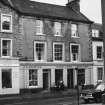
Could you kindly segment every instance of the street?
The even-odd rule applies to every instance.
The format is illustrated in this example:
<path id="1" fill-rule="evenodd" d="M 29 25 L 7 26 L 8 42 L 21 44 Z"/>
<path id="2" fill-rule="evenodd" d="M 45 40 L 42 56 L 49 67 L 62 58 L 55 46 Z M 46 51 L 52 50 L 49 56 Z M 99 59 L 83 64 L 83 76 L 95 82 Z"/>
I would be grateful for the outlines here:
<path id="1" fill-rule="evenodd" d="M 12 101 L 8 100 L 3 102 L 0 102 L 0 105 L 77 105 L 77 97 L 65 97 L 61 98 L 55 98 L 41 99 L 36 100 L 32 99 L 28 100 L 30 99 L 24 100 L 25 99 L 21 100 L 16 100 Z M 99 103 L 97 104 L 92 102 L 92 103 L 85 104 L 82 102 L 80 102 L 80 105 L 103 105 Z"/>

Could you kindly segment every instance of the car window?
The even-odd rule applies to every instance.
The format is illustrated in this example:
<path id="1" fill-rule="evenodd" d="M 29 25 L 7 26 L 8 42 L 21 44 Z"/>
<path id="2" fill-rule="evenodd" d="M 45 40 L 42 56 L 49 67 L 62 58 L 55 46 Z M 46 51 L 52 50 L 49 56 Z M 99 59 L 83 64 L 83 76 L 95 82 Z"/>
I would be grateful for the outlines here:
<path id="1" fill-rule="evenodd" d="M 100 90 L 103 91 L 105 87 L 105 85 L 103 84 L 99 84 L 96 88 L 96 90 Z"/>

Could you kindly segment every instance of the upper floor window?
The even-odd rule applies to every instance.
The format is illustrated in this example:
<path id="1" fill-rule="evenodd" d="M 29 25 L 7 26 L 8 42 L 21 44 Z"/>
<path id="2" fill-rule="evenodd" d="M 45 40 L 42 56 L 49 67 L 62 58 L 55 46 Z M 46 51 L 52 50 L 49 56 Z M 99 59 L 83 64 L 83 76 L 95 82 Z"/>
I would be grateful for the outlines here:
<path id="1" fill-rule="evenodd" d="M 35 71 L 34 69 L 30 69 L 29 72 L 29 86 L 37 86 L 38 84 L 38 72 L 35 68 Z"/>
<path id="2" fill-rule="evenodd" d="M 46 43 L 44 42 L 35 42 L 34 48 L 35 50 L 35 61 L 45 61 L 46 59 Z"/>
<path id="3" fill-rule="evenodd" d="M 64 45 L 61 43 L 54 43 L 53 48 L 54 46 L 53 58 L 54 56 L 53 60 L 54 58 L 54 61 L 63 61 L 64 59 Z"/>
<path id="4" fill-rule="evenodd" d="M 8 57 L 12 56 L 12 40 L 8 39 L 2 39 L 1 42 L 1 56 L 4 57 Z"/>
<path id="5" fill-rule="evenodd" d="M 100 67 L 96 69 L 99 70 L 97 72 L 98 80 L 102 80 L 103 76 L 103 69 L 104 68 Z"/>
<path id="6" fill-rule="evenodd" d="M 61 23 L 59 22 L 55 22 L 54 26 L 55 30 L 55 36 L 61 36 Z"/>
<path id="7" fill-rule="evenodd" d="M 80 55 L 80 46 L 76 44 L 71 44 L 71 49 L 70 47 L 71 53 L 71 61 L 79 61 Z"/>
<path id="8" fill-rule="evenodd" d="M 74 37 L 79 37 L 78 30 L 78 25 L 76 24 L 71 24 L 71 36 Z"/>
<path id="9" fill-rule="evenodd" d="M 92 37 L 99 37 L 99 30 L 95 29 L 92 29 Z"/>
<path id="10" fill-rule="evenodd" d="M 1 14 L 1 32 L 12 32 L 12 16 L 10 15 L 5 14 Z"/>
<path id="11" fill-rule="evenodd" d="M 102 59 L 103 54 L 101 53 L 103 53 L 102 48 L 102 46 L 97 46 L 97 59 Z"/>
<path id="12" fill-rule="evenodd" d="M 43 21 L 41 20 L 36 20 L 36 34 L 39 35 L 43 35 Z"/>

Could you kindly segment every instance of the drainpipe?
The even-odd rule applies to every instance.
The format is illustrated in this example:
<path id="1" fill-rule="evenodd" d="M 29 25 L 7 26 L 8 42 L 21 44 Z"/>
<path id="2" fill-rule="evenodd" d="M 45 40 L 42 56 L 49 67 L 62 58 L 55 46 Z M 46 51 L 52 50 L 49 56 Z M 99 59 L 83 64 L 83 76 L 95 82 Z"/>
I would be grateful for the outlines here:
<path id="1" fill-rule="evenodd" d="M 77 90 L 77 105 L 79 105 L 79 94 L 80 96 L 79 91 L 79 87 L 78 74 L 78 67 L 76 67 L 75 70 L 76 70 L 77 78 L 77 88 L 76 86 Z"/>
<path id="2" fill-rule="evenodd" d="M 104 55 L 103 53 L 104 57 L 104 74 L 103 81 L 105 84 L 105 0 L 101 0 L 101 4 L 102 14 L 102 20 L 103 32 L 103 41 L 104 51 Z M 105 105 L 105 95 L 104 93 L 102 98 L 103 100 L 102 99 L 103 105 Z"/>

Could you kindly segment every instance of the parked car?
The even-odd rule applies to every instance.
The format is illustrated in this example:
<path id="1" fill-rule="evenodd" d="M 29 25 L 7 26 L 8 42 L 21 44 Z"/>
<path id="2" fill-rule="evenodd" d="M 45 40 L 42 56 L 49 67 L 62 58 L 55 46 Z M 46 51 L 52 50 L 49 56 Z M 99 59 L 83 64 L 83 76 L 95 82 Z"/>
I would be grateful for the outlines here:
<path id="1" fill-rule="evenodd" d="M 86 103 L 90 101 L 91 100 L 95 101 L 96 102 L 101 102 L 102 100 L 102 94 L 105 93 L 105 84 L 104 83 L 100 83 L 98 84 L 94 87 L 91 89 L 83 89 L 81 93 L 80 94 L 80 98 L 82 98 Z M 85 86 L 84 85 L 84 87 L 85 87 Z"/>

